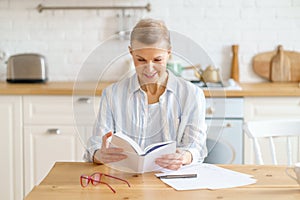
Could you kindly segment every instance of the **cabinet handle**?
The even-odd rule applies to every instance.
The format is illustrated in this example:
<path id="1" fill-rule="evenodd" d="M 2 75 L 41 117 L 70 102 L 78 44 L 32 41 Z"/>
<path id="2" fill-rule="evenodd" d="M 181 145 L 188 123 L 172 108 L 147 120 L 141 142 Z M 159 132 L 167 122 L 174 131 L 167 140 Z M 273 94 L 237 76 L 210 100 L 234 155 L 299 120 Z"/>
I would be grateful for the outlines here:
<path id="1" fill-rule="evenodd" d="M 233 127 L 231 123 L 228 123 L 224 125 L 211 125 L 211 127 L 222 128 L 229 128 Z"/>
<path id="2" fill-rule="evenodd" d="M 47 133 L 52 134 L 56 134 L 57 135 L 61 134 L 61 133 L 60 129 L 49 129 L 48 128 Z"/>
<path id="3" fill-rule="evenodd" d="M 227 128 L 231 128 L 232 127 L 231 123 L 228 123 L 224 126 Z"/>
<path id="4" fill-rule="evenodd" d="M 83 98 L 79 98 L 77 101 L 77 102 L 82 103 L 90 104 L 91 103 L 91 99 L 87 97 L 81 97 Z"/>
<path id="5" fill-rule="evenodd" d="M 212 107 L 208 107 L 206 110 L 206 114 L 209 114 L 210 115 L 214 113 L 215 111 L 216 110 Z"/>

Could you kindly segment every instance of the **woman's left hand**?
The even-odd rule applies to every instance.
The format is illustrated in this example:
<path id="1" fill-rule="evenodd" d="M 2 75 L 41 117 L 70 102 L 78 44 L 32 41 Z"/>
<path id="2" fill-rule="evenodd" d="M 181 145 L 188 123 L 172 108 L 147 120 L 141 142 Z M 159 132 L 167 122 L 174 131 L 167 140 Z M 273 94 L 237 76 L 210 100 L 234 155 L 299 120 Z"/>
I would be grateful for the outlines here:
<path id="1" fill-rule="evenodd" d="M 156 164 L 157 164 L 162 167 L 165 168 L 173 170 L 177 170 L 182 166 L 188 164 L 190 164 L 192 161 L 192 154 L 188 151 L 177 149 L 175 154 L 168 154 L 161 156 L 163 157 L 158 158 L 155 160 Z"/>

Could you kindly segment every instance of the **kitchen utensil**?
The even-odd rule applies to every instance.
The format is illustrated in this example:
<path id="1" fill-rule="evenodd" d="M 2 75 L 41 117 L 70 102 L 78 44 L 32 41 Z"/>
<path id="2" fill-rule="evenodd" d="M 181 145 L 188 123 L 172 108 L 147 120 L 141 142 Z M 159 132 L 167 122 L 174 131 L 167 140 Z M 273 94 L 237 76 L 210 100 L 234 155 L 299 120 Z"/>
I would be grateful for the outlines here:
<path id="1" fill-rule="evenodd" d="M 167 64 L 167 69 L 168 69 L 173 72 L 176 76 L 181 76 L 181 75 L 183 71 L 184 70 L 188 70 L 192 69 L 196 72 L 200 66 L 201 65 L 196 64 L 198 65 L 192 66 L 183 66 L 180 62 L 176 61 L 169 61 Z"/>
<path id="2" fill-rule="evenodd" d="M 270 66 L 272 57 L 276 55 L 277 51 L 269 51 L 271 52 L 260 53 L 253 57 L 252 63 L 254 72 L 258 75 L 268 80 L 270 80 Z M 286 56 L 290 59 L 291 71 L 291 80 L 289 81 L 300 81 L 300 54 L 299 52 L 291 51 L 283 51 L 285 56 Z"/>
<path id="3" fill-rule="evenodd" d="M 238 53 L 238 47 L 240 46 L 236 45 L 232 45 L 232 51 L 233 55 L 232 57 L 231 72 L 231 78 L 238 82 L 239 82 L 239 68 Z"/>
<path id="4" fill-rule="evenodd" d="M 5 63 L 7 55 L 6 52 L 1 49 L 0 50 L 0 80 L 5 79 L 6 71 L 6 65 Z"/>
<path id="5" fill-rule="evenodd" d="M 176 61 L 172 59 L 170 59 L 167 63 L 167 69 L 168 69 L 173 72 L 176 76 L 181 76 L 181 74 L 184 69 L 182 65 L 179 61 Z"/>
<path id="6" fill-rule="evenodd" d="M 45 57 L 39 54 L 17 54 L 19 55 L 14 55 L 10 57 L 9 56 L 7 67 L 7 82 L 14 83 L 35 83 L 46 82 L 47 80 L 47 70 L 46 61 Z"/>
<path id="7" fill-rule="evenodd" d="M 220 76 L 219 69 L 214 67 L 210 65 L 204 70 L 203 71 L 200 67 L 201 76 L 201 80 L 205 82 L 205 83 L 209 82 L 214 83 L 221 82 L 221 78 Z"/>
<path id="8" fill-rule="evenodd" d="M 274 82 L 286 82 L 291 80 L 291 66 L 289 57 L 284 54 L 283 48 L 280 44 L 278 47 L 278 49 L 276 55 L 273 56 L 271 60 L 270 71 L 270 80 Z"/>

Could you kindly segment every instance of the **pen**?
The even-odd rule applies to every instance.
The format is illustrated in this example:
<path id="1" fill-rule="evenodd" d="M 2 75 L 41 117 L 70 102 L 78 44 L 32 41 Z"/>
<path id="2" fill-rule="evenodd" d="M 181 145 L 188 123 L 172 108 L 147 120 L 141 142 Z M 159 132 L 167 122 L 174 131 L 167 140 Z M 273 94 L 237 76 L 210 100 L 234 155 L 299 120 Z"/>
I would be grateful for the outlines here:
<path id="1" fill-rule="evenodd" d="M 160 176 L 159 178 L 163 179 L 167 179 L 182 178 L 193 178 L 197 177 L 197 174 L 183 174 L 179 175 L 170 175 Z"/>

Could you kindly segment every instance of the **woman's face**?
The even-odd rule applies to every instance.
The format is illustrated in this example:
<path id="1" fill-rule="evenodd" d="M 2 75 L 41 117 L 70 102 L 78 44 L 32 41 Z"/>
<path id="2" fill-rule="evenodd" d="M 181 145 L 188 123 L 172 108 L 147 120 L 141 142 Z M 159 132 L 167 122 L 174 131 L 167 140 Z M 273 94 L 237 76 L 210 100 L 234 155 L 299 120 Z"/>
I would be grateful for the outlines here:
<path id="1" fill-rule="evenodd" d="M 167 77 L 167 72 L 166 67 L 168 59 L 169 59 L 170 51 L 162 49 L 152 48 L 144 48 L 142 49 L 141 49 L 130 51 L 133 58 L 134 63 L 136 70 L 140 83 L 141 84 L 157 83 L 161 83 L 165 81 Z"/>

